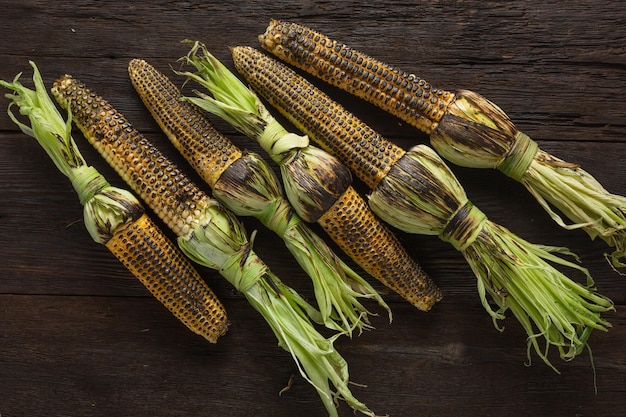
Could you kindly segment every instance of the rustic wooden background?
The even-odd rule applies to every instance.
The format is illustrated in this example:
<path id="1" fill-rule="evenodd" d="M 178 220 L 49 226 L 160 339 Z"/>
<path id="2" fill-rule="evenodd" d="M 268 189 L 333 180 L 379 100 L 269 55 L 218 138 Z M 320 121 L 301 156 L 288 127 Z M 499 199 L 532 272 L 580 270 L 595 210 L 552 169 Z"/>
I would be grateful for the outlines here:
<path id="1" fill-rule="evenodd" d="M 494 100 L 544 148 L 570 161 L 579 162 L 613 192 L 626 194 L 626 3 L 619 1 L 435 1 L 393 2 L 275 1 L 209 2 L 175 1 L 127 2 L 1 0 L 0 5 L 0 79 L 9 80 L 23 70 L 25 83 L 30 80 L 29 58 L 37 63 L 48 86 L 63 73 L 72 73 L 108 99 L 180 165 L 188 168 L 159 132 L 130 85 L 125 68 L 130 59 L 141 56 L 165 72 L 188 50 L 179 41 L 188 38 L 204 41 L 212 52 L 232 68 L 227 45 L 255 45 L 270 18 L 290 19 L 307 24 L 383 60 L 416 73 L 443 89 L 470 88 Z M 297 375 L 289 391 L 278 393 L 298 371 L 291 358 L 277 344 L 264 322 L 217 272 L 199 270 L 225 303 L 232 322 L 229 333 L 213 346 L 186 330 L 102 247 L 92 242 L 83 226 L 81 208 L 71 186 L 35 142 L 19 132 L 2 109 L 0 119 L 0 253 L 3 271 L 0 281 L 0 416 L 12 416 L 323 416 L 325 412 L 314 389 Z M 583 232 L 562 230 L 549 219 L 522 187 L 494 172 L 453 167 L 472 200 L 494 220 L 533 242 L 570 246 L 594 275 L 598 288 L 616 302 L 616 312 L 607 315 L 614 327 L 607 333 L 596 333 L 590 338 L 597 375 L 597 395 L 588 354 L 566 363 L 553 358 L 562 374 L 556 374 L 537 358 L 527 367 L 524 333 L 514 319 L 507 319 L 504 333 L 497 332 L 478 301 L 473 274 L 458 253 L 435 237 L 398 235 L 444 290 L 446 298 L 429 313 L 418 312 L 392 293 L 385 296 L 395 315 L 391 325 L 381 316 L 374 318 L 375 330 L 336 343 L 349 364 L 353 382 L 353 392 L 379 414 L 395 416 L 589 416 L 618 417 L 626 410 L 626 277 L 614 272 L 603 259 L 604 243 L 590 241 Z M 405 147 L 428 138 L 376 109 L 327 86 L 321 87 L 388 137 Z M 282 242 L 247 218 L 248 231 L 259 228 L 256 249 L 278 275 L 310 297 L 303 275 L 282 249 Z M 117 185 L 123 184 L 77 132 L 76 137 L 87 159 Z M 217 120 L 215 125 L 242 147 L 257 148 Z M 341 416 L 353 415 L 345 404 L 339 404 Z M 2 96 L 0 108 L 9 102 Z"/>

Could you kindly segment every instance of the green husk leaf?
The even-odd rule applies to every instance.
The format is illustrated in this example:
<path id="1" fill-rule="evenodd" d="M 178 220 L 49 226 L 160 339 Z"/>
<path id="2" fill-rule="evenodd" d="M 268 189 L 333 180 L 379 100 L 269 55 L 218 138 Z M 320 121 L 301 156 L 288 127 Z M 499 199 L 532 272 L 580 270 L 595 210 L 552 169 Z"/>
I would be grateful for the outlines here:
<path id="1" fill-rule="evenodd" d="M 561 255 L 573 255 L 568 249 L 532 244 L 522 239 L 503 227 L 489 221 L 483 213 L 471 204 L 453 174 L 433 150 L 425 145 L 418 145 L 407 152 L 371 194 L 370 204 L 374 212 L 394 226 L 415 233 L 435 234 L 461 252 L 477 277 L 477 287 L 482 304 L 493 319 L 495 327 L 502 330 L 499 321 L 505 318 L 505 314 L 509 309 L 528 333 L 528 350 L 533 350 L 546 364 L 555 369 L 548 358 L 549 347 L 555 347 L 562 359 L 569 360 L 580 354 L 587 345 L 592 329 L 606 330 L 610 325 L 600 314 L 613 309 L 612 301 L 596 292 L 589 272 L 579 265 L 563 259 Z M 587 277 L 586 285 L 577 284 L 550 264 L 571 268 Z M 495 303 L 495 310 L 490 303 Z"/>
<path id="2" fill-rule="evenodd" d="M 12 90 L 14 94 L 4 95 L 11 100 L 8 110 L 8 114 L 14 123 L 27 135 L 36 139 L 48 154 L 59 170 L 69 178 L 73 168 L 85 165 L 85 161 L 80 154 L 71 136 L 71 115 L 68 115 L 68 119 L 64 120 L 54 103 L 48 94 L 39 70 L 33 61 L 28 61 L 33 69 L 33 81 L 35 90 L 30 89 L 21 84 L 19 79 L 23 73 L 17 74 L 12 83 L 0 79 L 0 85 Z M 18 106 L 20 114 L 29 118 L 30 126 L 20 122 L 10 108 L 14 105 Z"/>
<path id="3" fill-rule="evenodd" d="M 314 328 L 311 318 L 317 322 L 321 321 L 321 315 L 309 304 L 296 293 L 280 281 L 257 256 L 252 249 L 253 237 L 248 243 L 243 228 L 229 212 L 220 210 L 219 205 L 214 205 L 210 210 L 203 225 L 196 228 L 187 236 L 178 237 L 179 246 L 190 258 L 199 263 L 216 269 L 247 298 L 252 307 L 262 315 L 272 329 L 281 347 L 290 353 L 298 365 L 301 375 L 315 387 L 330 416 L 334 417 L 338 415 L 333 401 L 337 398 L 342 398 L 353 408 L 367 415 L 374 416 L 373 412 L 353 396 L 348 387 L 348 370 L 347 363 L 334 348 L 333 343 L 338 334 L 330 338 L 325 338 Z"/>
<path id="4" fill-rule="evenodd" d="M 71 135 L 72 118 L 70 113 L 65 121 L 48 94 L 39 70 L 34 62 L 28 61 L 33 69 L 34 90 L 25 87 L 19 80 L 21 73 L 16 76 L 12 82 L 0 81 L 1 85 L 15 92 L 5 96 L 11 100 L 7 111 L 10 118 L 25 134 L 34 138 L 46 152 L 59 171 L 70 179 L 84 208 L 84 220 L 85 226 L 94 241 L 104 245 L 116 232 L 141 216 L 144 212 L 142 205 L 130 192 L 110 185 L 96 169 L 87 165 Z M 11 106 L 18 106 L 20 114 L 28 118 L 30 125 L 21 122 L 11 110 Z"/>
<path id="5" fill-rule="evenodd" d="M 615 249 L 608 257 L 614 267 L 625 267 L 623 260 L 626 256 L 626 197 L 610 193 L 596 179 L 577 164 L 564 161 L 538 148 L 537 144 L 517 129 L 505 113 L 493 103 L 472 91 L 460 91 L 436 129 L 431 134 L 431 144 L 446 159 L 460 166 L 497 169 L 524 185 L 556 223 L 567 229 L 583 229 L 592 239 L 599 238 Z M 573 223 L 565 222 L 563 215 Z"/>

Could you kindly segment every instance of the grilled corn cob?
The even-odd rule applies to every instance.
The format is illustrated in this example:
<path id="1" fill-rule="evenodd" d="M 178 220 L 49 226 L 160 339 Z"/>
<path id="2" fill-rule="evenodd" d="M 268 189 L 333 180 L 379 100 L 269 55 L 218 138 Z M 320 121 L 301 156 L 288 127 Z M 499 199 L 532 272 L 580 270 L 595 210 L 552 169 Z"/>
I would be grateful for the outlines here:
<path id="1" fill-rule="evenodd" d="M 391 313 L 379 294 L 361 277 L 336 256 L 332 251 L 294 212 L 284 196 L 277 178 L 267 163 L 256 153 L 243 153 L 229 140 L 218 132 L 205 117 L 202 110 L 189 101 L 183 101 L 181 92 L 166 76 L 144 60 L 132 59 L 128 68 L 131 81 L 144 103 L 167 136 L 198 173 L 213 189 L 213 196 L 238 215 L 254 216 L 283 238 L 288 248 L 313 281 L 317 302 L 325 324 L 334 329 L 337 321 L 344 331 L 351 334 L 353 327 L 360 329 L 368 326 L 367 311 L 357 298 L 364 297 L 375 299 Z"/>
<path id="2" fill-rule="evenodd" d="M 626 266 L 621 260 L 626 257 L 626 197 L 610 193 L 596 179 L 577 164 L 565 161 L 540 149 L 537 143 L 518 129 L 505 113 L 493 103 L 476 93 L 464 90 L 454 93 L 435 88 L 423 79 L 377 60 L 308 28 L 294 23 L 272 20 L 263 35 L 259 37 L 262 46 L 280 58 L 326 81 L 372 103 L 430 135 L 431 144 L 443 157 L 457 165 L 478 168 L 495 168 L 524 185 L 557 224 L 568 229 L 582 228 L 594 240 L 597 236 L 615 249 L 610 255 L 611 263 L 617 267 Z M 574 223 L 568 225 L 559 212 Z"/>
<path id="3" fill-rule="evenodd" d="M 319 223 L 341 249 L 366 271 L 420 309 L 427 312 L 441 297 L 441 292 L 432 281 L 409 255 L 392 232 L 371 212 L 363 199 L 351 186 L 351 175 L 348 169 L 335 158 L 321 149 L 309 145 L 308 138 L 287 132 L 271 115 L 256 96 L 237 79 L 227 68 L 208 52 L 204 46 L 196 42 L 185 59 L 199 71 L 195 73 L 183 73 L 207 88 L 214 97 L 198 92 L 199 97 L 186 98 L 202 108 L 224 118 L 249 137 L 258 141 L 271 158 L 279 165 L 288 198 L 298 215 L 306 221 Z"/>
<path id="4" fill-rule="evenodd" d="M 612 301 L 595 293 L 588 271 L 580 266 L 560 258 L 555 253 L 568 253 L 565 248 L 540 247 L 526 242 L 502 227 L 489 221 L 483 213 L 469 201 L 463 189 L 449 169 L 433 150 L 425 145 L 419 145 L 406 152 L 383 137 L 286 66 L 249 46 L 231 49 L 236 67 L 252 87 L 314 141 L 335 153 L 373 188 L 369 201 L 374 212 L 392 225 L 410 233 L 437 235 L 461 252 L 477 276 L 478 289 L 483 305 L 494 320 L 495 326 L 509 308 L 529 334 L 528 344 L 551 367 L 546 355 L 548 346 L 556 346 L 562 358 L 569 359 L 580 353 L 586 345 L 591 329 L 606 330 L 609 324 L 599 314 L 612 308 Z M 575 283 L 551 266 L 548 262 L 571 267 L 583 272 L 589 278 L 587 287 Z M 488 293 L 499 308 L 494 311 L 485 297 Z M 546 347 L 540 347 L 539 336 L 545 337 Z"/>
<path id="5" fill-rule="evenodd" d="M 347 363 L 333 345 L 336 336 L 327 339 L 315 329 L 311 320 L 321 322 L 320 313 L 274 275 L 252 249 L 253 238 L 248 240 L 243 226 L 233 214 L 203 192 L 141 134 L 113 106 L 70 75 L 65 75 L 55 82 L 52 92 L 57 101 L 74 115 L 74 121 L 89 141 L 108 162 L 178 236 L 178 243 L 185 254 L 197 263 L 215 269 L 239 291 L 243 293 L 253 308 L 261 314 L 277 337 L 279 345 L 291 354 L 304 378 L 315 387 L 330 416 L 337 417 L 334 400 L 342 397 L 351 407 L 368 415 L 375 415 L 368 407 L 354 397 L 348 387 L 349 379 Z"/>
<path id="6" fill-rule="evenodd" d="M 0 84 L 16 92 L 6 96 L 12 100 L 10 105 L 17 105 L 22 115 L 29 116 L 30 127 L 19 121 L 9 108 L 9 115 L 24 133 L 35 138 L 48 154 L 60 171 L 70 179 L 84 208 L 84 223 L 93 240 L 106 246 L 125 267 L 177 318 L 191 330 L 211 342 L 216 342 L 218 338 L 226 332 L 228 323 L 225 309 L 213 292 L 202 279 L 186 257 L 181 253 L 146 214 L 140 202 L 129 192 L 110 185 L 96 169 L 87 165 L 71 135 L 71 116 L 65 122 L 48 95 L 40 74 L 35 64 L 31 62 L 34 72 L 33 78 L 35 90 L 28 89 L 19 82 L 19 74 L 11 84 L 0 80 Z"/>

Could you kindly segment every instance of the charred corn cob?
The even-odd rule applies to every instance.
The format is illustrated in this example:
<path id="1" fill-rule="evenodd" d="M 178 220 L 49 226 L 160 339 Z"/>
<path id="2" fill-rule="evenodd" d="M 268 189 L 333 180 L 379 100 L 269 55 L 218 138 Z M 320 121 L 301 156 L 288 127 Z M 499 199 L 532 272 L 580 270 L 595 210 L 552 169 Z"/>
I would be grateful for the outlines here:
<path id="1" fill-rule="evenodd" d="M 70 75 L 65 75 L 55 82 L 52 92 L 57 101 L 74 115 L 74 121 L 89 141 L 108 162 L 178 236 L 178 243 L 185 254 L 197 263 L 215 269 L 239 291 L 243 293 L 253 308 L 261 314 L 277 337 L 279 345 L 291 354 L 304 378 L 315 387 L 330 416 L 337 417 L 334 400 L 342 397 L 351 407 L 368 415 L 375 415 L 368 407 L 354 397 L 348 387 L 349 379 L 347 363 L 333 345 L 336 336 L 327 339 L 317 331 L 311 321 L 321 322 L 320 313 L 274 275 L 252 249 L 252 238 L 248 240 L 243 226 L 232 213 L 203 192 L 139 132 L 113 106 Z"/>
<path id="2" fill-rule="evenodd" d="M 187 72 L 183 74 L 204 86 L 212 93 L 212 97 L 197 91 L 199 97 L 186 98 L 198 106 L 223 118 L 249 137 L 258 141 L 261 146 L 280 167 L 287 196 L 298 215 L 306 221 L 319 223 L 341 249 L 366 271 L 420 309 L 427 312 L 441 297 L 441 292 L 400 243 L 395 235 L 371 212 L 363 199 L 352 187 L 350 171 L 333 156 L 321 149 L 309 145 L 308 138 L 287 132 L 271 115 L 256 96 L 237 79 L 226 67 L 208 52 L 204 46 L 196 42 L 185 59 L 197 69 L 198 73 Z"/>
<path id="3" fill-rule="evenodd" d="M 374 104 L 430 135 L 431 144 L 444 158 L 460 166 L 480 168 L 495 168 L 524 185 L 557 224 L 568 229 L 582 228 L 593 239 L 599 237 L 615 250 L 609 255 L 613 265 L 617 267 L 626 266 L 621 260 L 626 257 L 626 197 L 610 193 L 596 179 L 577 164 L 564 161 L 540 149 L 537 143 L 518 129 L 505 113 L 493 103 L 476 93 L 465 90 L 454 93 L 435 88 L 423 79 L 377 60 L 308 28 L 294 23 L 272 20 L 263 35 L 259 37 L 262 46 L 280 58 L 326 81 Z M 559 212 L 574 223 L 569 225 Z"/>
<path id="4" fill-rule="evenodd" d="M 265 33 L 258 37 L 262 47 L 285 61 L 298 67 L 327 82 L 373 103 L 427 133 L 432 132 L 445 113 L 448 105 L 456 98 L 453 93 L 436 88 L 421 78 L 379 61 L 307 27 L 295 23 L 271 19 Z"/>
<path id="5" fill-rule="evenodd" d="M 244 153 L 213 127 L 205 117 L 202 110 L 189 101 L 183 101 L 181 92 L 166 76 L 144 60 L 134 59 L 128 64 L 129 75 L 134 86 L 145 104 L 163 131 L 198 173 L 213 189 L 213 196 L 238 215 L 253 216 L 284 239 L 286 246 L 313 281 L 316 298 L 324 322 L 328 327 L 335 328 L 338 322 L 343 331 L 351 334 L 353 327 L 360 329 L 368 326 L 367 311 L 357 298 L 365 297 L 375 299 L 391 313 L 379 294 L 361 277 L 344 263 L 295 213 L 284 196 L 279 181 L 267 163 L 256 153 Z"/>
<path id="6" fill-rule="evenodd" d="M 552 367 L 546 355 L 549 346 L 556 346 L 562 358 L 571 359 L 584 349 L 592 329 L 606 330 L 609 324 L 600 314 L 612 308 L 612 301 L 594 292 L 588 270 L 558 257 L 558 253 L 567 253 L 565 248 L 540 247 L 524 241 L 503 227 L 489 221 L 483 213 L 469 201 L 463 189 L 449 169 L 431 148 L 421 144 L 406 152 L 383 137 L 314 86 L 281 63 L 251 48 L 237 47 L 232 49 L 235 66 L 253 88 L 314 141 L 334 152 L 373 188 L 369 201 L 374 212 L 392 225 L 410 233 L 437 235 L 461 252 L 475 273 L 481 301 L 497 327 L 509 308 L 529 335 L 528 343 L 545 362 Z M 576 284 L 547 262 L 578 269 L 588 277 L 588 286 Z M 486 298 L 487 293 L 499 308 L 494 311 Z M 540 346 L 539 337 L 545 337 L 545 346 Z"/>
<path id="7" fill-rule="evenodd" d="M 213 343 L 227 330 L 227 316 L 223 306 L 213 292 L 202 279 L 186 257 L 179 251 L 146 214 L 140 202 L 129 192 L 110 185 L 96 169 L 87 165 L 71 135 L 71 116 L 65 122 L 48 95 L 40 74 L 35 64 L 31 62 L 34 72 L 33 78 L 35 90 L 28 89 L 19 82 L 19 74 L 11 84 L 0 80 L 0 84 L 16 92 L 7 96 L 30 121 L 30 126 L 19 121 L 9 108 L 9 115 L 24 133 L 35 138 L 48 154 L 60 171 L 70 179 L 84 208 L 84 222 L 94 241 L 105 245 L 128 270 L 177 318 L 191 330 Z"/>

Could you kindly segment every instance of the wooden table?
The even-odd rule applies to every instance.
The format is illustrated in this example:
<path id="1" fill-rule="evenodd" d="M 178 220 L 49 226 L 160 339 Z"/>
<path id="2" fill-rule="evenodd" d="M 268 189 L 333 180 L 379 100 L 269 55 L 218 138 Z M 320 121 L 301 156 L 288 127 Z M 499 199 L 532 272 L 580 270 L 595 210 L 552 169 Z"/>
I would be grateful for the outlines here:
<path id="1" fill-rule="evenodd" d="M 586 168 L 612 192 L 626 194 L 626 163 L 626 4 L 619 1 L 529 1 L 505 3 L 496 1 L 430 2 L 217 2 L 106 2 L 72 1 L 49 3 L 25 0 L 20 2 L 0 1 L 0 79 L 10 80 L 22 70 L 24 83 L 30 82 L 29 58 L 37 63 L 48 85 L 64 73 L 72 73 L 104 96 L 190 174 L 194 174 L 159 131 L 130 84 L 125 67 L 131 58 L 142 57 L 165 72 L 187 51 L 183 38 L 198 39 L 232 69 L 227 45 L 255 45 L 270 18 L 291 19 L 314 27 L 356 48 L 419 75 L 444 89 L 471 88 L 498 103 L 542 148 Z M 0 416 L 11 416 L 323 416 L 325 412 L 316 392 L 298 373 L 292 358 L 282 350 L 260 316 L 215 271 L 199 268 L 203 276 L 223 301 L 232 319 L 229 333 L 212 346 L 183 327 L 102 247 L 92 242 L 82 223 L 82 211 L 72 188 L 34 141 L 21 134 L 2 109 L 0 119 L 0 249 L 3 271 L 0 281 Z M 340 338 L 335 345 L 349 363 L 354 394 L 379 414 L 395 416 L 591 416 L 618 417 L 626 410 L 626 278 L 615 272 L 602 257 L 607 250 L 603 242 L 593 242 L 581 231 L 567 231 L 554 224 L 523 188 L 495 171 L 453 168 L 473 202 L 493 219 L 531 242 L 567 246 L 577 253 L 593 275 L 600 291 L 614 300 L 617 310 L 606 315 L 613 325 L 609 332 L 593 334 L 591 340 L 597 378 L 597 395 L 589 356 L 585 354 L 566 364 L 554 356 L 560 376 L 535 357 L 527 367 L 525 335 L 515 319 L 506 319 L 504 333 L 497 332 L 478 300 L 474 276 L 458 252 L 435 237 L 397 234 L 441 287 L 446 297 L 429 313 L 418 312 L 394 293 L 385 296 L 395 315 L 390 325 L 383 314 L 373 319 L 376 329 L 350 339 Z M 321 83 L 322 88 L 386 136 L 405 148 L 428 138 L 372 106 Z M 251 219 L 244 220 L 249 231 L 257 229 L 256 249 L 278 275 L 311 298 L 303 274 L 282 248 L 282 242 Z M 76 131 L 76 138 L 86 158 L 118 186 L 123 183 Z M 234 141 L 256 151 L 256 146 L 214 118 L 215 125 Z M 340 403 L 340 416 L 352 416 L 350 408 Z M 290 390 L 279 394 L 295 374 Z"/>

